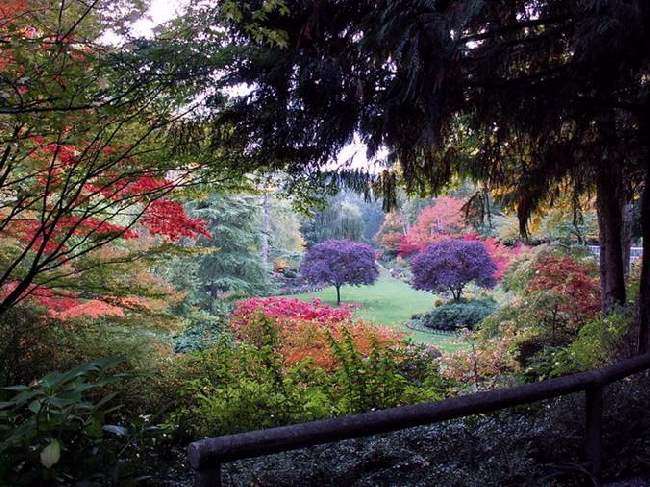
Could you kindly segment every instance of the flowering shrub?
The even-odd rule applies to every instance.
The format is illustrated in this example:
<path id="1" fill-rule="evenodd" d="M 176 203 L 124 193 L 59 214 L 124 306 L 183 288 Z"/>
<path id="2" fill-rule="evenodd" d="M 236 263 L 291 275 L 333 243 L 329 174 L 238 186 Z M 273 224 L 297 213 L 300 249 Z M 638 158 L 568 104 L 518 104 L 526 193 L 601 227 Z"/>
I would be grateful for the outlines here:
<path id="1" fill-rule="evenodd" d="M 350 306 L 336 308 L 323 304 L 318 299 L 309 303 L 294 298 L 279 297 L 251 298 L 237 303 L 231 316 L 230 325 L 236 336 L 241 340 L 259 347 L 270 344 L 280 352 L 286 365 L 292 365 L 309 358 L 322 368 L 332 369 L 338 364 L 330 346 L 332 341 L 337 342 L 348 332 L 359 352 L 363 355 L 369 354 L 374 346 L 387 348 L 401 344 L 401 335 L 387 328 L 352 320 L 352 310 Z"/>

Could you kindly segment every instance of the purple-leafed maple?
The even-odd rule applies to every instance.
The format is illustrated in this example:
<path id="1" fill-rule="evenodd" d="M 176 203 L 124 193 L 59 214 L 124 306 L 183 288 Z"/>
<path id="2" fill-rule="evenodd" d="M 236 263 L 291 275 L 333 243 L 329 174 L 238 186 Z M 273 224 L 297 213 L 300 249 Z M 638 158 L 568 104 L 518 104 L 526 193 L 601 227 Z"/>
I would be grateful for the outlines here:
<path id="1" fill-rule="evenodd" d="M 303 258 L 301 265 L 301 276 L 309 282 L 318 285 L 328 284 L 336 287 L 337 297 L 337 304 L 341 304 L 340 289 L 343 284 L 356 285 L 364 285 L 373 284 L 378 276 L 378 270 L 375 260 L 375 252 L 373 248 L 366 244 L 343 240 L 330 240 L 312 246 Z"/>
<path id="2" fill-rule="evenodd" d="M 496 266 L 489 254 L 483 242 L 454 239 L 450 239 L 430 245 L 411 260 L 411 267 L 413 275 L 412 286 L 416 289 L 437 292 L 450 292 L 456 301 L 460 300 L 463 289 L 468 283 L 473 282 L 480 287 L 491 288 L 496 284 L 495 272 Z"/>

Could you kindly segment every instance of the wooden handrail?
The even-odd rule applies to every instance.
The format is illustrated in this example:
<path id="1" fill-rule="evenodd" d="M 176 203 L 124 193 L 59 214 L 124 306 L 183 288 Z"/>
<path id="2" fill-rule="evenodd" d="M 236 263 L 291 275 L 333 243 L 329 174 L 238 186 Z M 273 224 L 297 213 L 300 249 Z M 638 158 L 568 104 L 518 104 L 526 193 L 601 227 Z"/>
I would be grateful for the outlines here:
<path id="1" fill-rule="evenodd" d="M 379 434 L 477 414 L 493 413 L 499 410 L 581 391 L 587 391 L 586 412 L 587 423 L 586 450 L 592 473 L 596 479 L 600 476 L 601 453 L 600 441 L 602 425 L 602 388 L 611 383 L 650 368 L 650 353 L 629 359 L 604 368 L 510 388 L 480 392 L 433 403 L 424 403 L 323 420 L 201 440 L 191 443 L 188 450 L 190 464 L 197 474 L 197 486 L 221 486 L 220 471 L 222 463 L 242 459 L 262 456 L 342 440 Z"/>

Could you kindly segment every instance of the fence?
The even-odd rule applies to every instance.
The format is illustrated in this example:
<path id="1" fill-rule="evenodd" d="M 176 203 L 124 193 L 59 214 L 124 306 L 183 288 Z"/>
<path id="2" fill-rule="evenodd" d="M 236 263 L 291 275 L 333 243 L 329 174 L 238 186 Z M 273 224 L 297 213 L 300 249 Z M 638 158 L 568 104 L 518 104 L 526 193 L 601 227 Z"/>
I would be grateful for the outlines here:
<path id="1" fill-rule="evenodd" d="M 639 372 L 650 369 L 650 354 L 645 354 L 604 368 L 512 388 L 482 392 L 450 399 L 435 403 L 425 403 L 318 421 L 196 441 L 189 446 L 188 452 L 190 464 L 196 473 L 196 487 L 221 487 L 221 464 L 232 461 L 262 456 L 336 441 L 385 433 L 472 415 L 492 413 L 503 409 L 582 391 L 586 393 L 585 413 L 586 423 L 585 452 L 593 478 L 598 482 L 601 476 L 602 447 L 601 443 L 602 429 L 603 389 L 607 385 Z"/>
<path id="2" fill-rule="evenodd" d="M 630 247 L 630 260 L 633 261 L 637 260 L 641 258 L 643 254 L 643 247 Z M 597 257 L 599 257 L 600 253 L 600 246 L 596 245 L 589 245 L 588 247 L 589 251 Z"/>

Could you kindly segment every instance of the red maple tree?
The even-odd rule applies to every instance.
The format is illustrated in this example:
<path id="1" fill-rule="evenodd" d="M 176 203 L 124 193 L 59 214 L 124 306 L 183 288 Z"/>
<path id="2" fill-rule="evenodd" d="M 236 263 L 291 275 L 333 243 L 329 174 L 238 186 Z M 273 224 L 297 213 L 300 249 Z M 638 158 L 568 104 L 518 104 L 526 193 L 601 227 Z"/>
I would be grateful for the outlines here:
<path id="1" fill-rule="evenodd" d="M 141 73 L 109 63 L 111 49 L 97 41 L 105 14 L 98 3 L 53 6 L 50 2 L 0 0 L 0 71 L 3 79 L 1 115 L 6 117 L 0 125 L 3 141 L 0 149 L 0 314 L 25 299 L 35 300 L 62 318 L 86 312 L 119 315 L 110 295 L 104 300 L 100 286 L 81 295 L 75 290 L 77 281 L 96 268 L 140 257 L 146 250 L 107 257 L 99 251 L 105 247 L 128 248 L 128 242 L 147 236 L 172 241 L 209 234 L 202 221 L 188 217 L 180 203 L 172 199 L 174 193 L 201 180 L 201 167 L 164 151 L 166 134 L 183 115 L 184 104 L 152 103 L 167 90 L 176 90 L 174 67 L 161 67 L 156 76 L 167 81 L 139 77 Z"/>
<path id="2" fill-rule="evenodd" d="M 421 250 L 428 245 L 446 238 L 457 236 L 467 231 L 468 227 L 465 222 L 463 209 L 464 203 L 462 199 L 449 196 L 442 196 L 435 199 L 434 204 L 424 209 L 418 216 L 416 223 L 412 226 L 400 241 L 399 252 L 401 256 L 409 256 Z"/>

